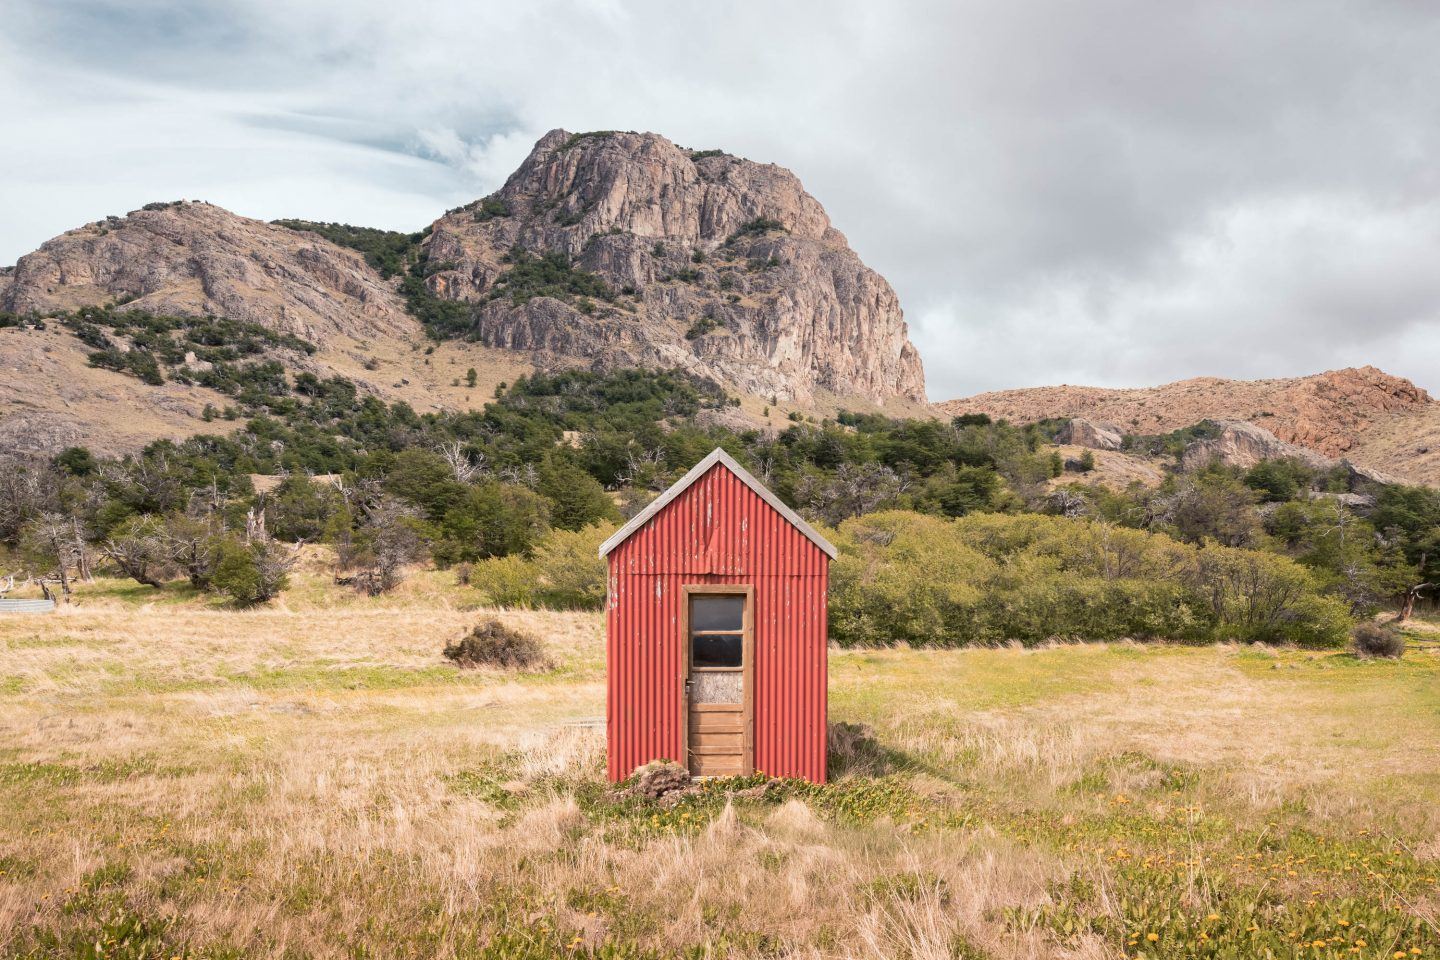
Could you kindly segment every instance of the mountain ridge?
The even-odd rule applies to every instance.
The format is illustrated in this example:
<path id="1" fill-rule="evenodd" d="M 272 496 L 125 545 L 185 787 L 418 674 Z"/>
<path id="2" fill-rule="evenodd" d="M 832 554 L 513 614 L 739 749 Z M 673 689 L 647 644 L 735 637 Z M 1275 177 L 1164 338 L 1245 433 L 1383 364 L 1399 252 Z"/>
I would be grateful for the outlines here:
<path id="1" fill-rule="evenodd" d="M 538 368 L 579 362 L 604 367 L 675 367 L 753 397 L 811 405 L 834 395 L 876 404 L 924 405 L 923 371 L 892 287 L 858 258 L 793 172 L 714 151 L 688 152 L 655 133 L 547 133 L 498 192 L 441 215 L 421 236 L 403 276 L 387 276 L 361 253 L 290 221 L 263 223 L 197 200 L 147 204 L 129 215 L 92 222 L 53 238 L 0 274 L 0 310 L 35 315 L 115 303 L 163 314 L 226 316 L 306 338 L 321 347 L 362 348 L 371 339 L 417 341 L 424 332 L 526 356 Z"/>
<path id="2" fill-rule="evenodd" d="M 1199 376 L 1152 387 L 1108 388 L 1066 385 L 993 391 L 939 403 L 936 408 L 949 416 L 980 413 L 1019 422 L 1076 417 L 1113 426 L 1128 434 L 1163 434 L 1207 420 L 1252 422 L 1282 440 L 1331 458 L 1347 458 L 1362 466 L 1427 483 L 1440 482 L 1440 404 L 1414 382 L 1367 365 L 1296 377 L 1246 380 Z"/>

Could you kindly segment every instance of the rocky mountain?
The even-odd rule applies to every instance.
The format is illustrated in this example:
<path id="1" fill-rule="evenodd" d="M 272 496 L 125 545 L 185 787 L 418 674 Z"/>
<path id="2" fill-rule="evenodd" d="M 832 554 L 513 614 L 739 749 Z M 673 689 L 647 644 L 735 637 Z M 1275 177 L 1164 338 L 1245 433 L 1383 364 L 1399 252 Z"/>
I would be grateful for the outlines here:
<path id="1" fill-rule="evenodd" d="M 923 373 L 894 292 L 885 279 L 864 265 L 791 171 L 713 151 L 688 151 L 657 135 L 617 132 L 574 134 L 556 129 L 545 136 L 498 193 L 436 220 L 427 243 L 428 288 L 439 297 L 472 305 L 456 322 L 459 332 L 491 346 L 525 351 L 545 360 L 583 355 L 611 365 L 678 366 L 756 396 L 808 401 L 822 394 L 924 403 Z"/>
<path id="2" fill-rule="evenodd" d="M 59 311 L 120 301 L 135 309 L 164 314 L 213 315 L 254 322 L 319 343 L 341 336 L 360 338 L 414 334 L 418 329 L 394 290 L 356 251 L 340 247 L 317 236 L 245 218 L 205 202 L 153 203 L 124 217 L 112 217 L 74 229 L 41 245 L 0 278 L 0 309 L 20 313 Z"/>
<path id="3" fill-rule="evenodd" d="M 360 253 L 310 233 L 249 219 L 204 202 L 168 202 L 89 224 L 54 238 L 0 274 L 0 311 L 44 317 L 88 306 L 123 304 L 129 309 L 191 317 L 222 316 L 298 337 L 315 345 L 314 353 L 285 352 L 285 366 L 325 377 L 340 375 L 386 400 L 403 400 L 422 411 L 482 404 L 497 383 L 533 369 L 528 358 L 465 343 L 428 344 L 421 323 L 410 315 L 393 279 L 384 279 Z M 170 380 L 161 385 L 147 384 L 124 372 L 97 368 L 88 361 L 93 349 L 54 323 L 43 329 L 0 323 L 0 449 L 50 451 L 80 443 L 104 453 L 121 453 L 156 439 L 228 430 L 230 423 L 202 419 L 206 405 L 223 408 L 226 398 L 196 385 Z M 471 367 L 478 371 L 474 388 L 460 380 Z"/>
<path id="4" fill-rule="evenodd" d="M 307 340 L 316 350 L 285 357 L 286 365 L 322 376 L 343 375 L 368 392 L 424 410 L 480 407 L 499 383 L 532 369 L 571 365 L 677 367 L 708 378 L 746 399 L 738 415 L 761 419 L 765 405 L 788 409 L 883 406 L 909 413 L 925 412 L 923 373 L 893 289 L 855 255 L 820 205 L 788 170 L 711 151 L 688 151 L 655 134 L 574 133 L 548 133 L 498 193 L 448 213 L 414 236 L 290 221 L 265 224 L 196 200 L 159 203 L 70 230 L 0 272 L 0 313 L 42 317 L 89 306 L 119 305 L 156 314 L 225 317 Z M 91 348 L 69 335 L 1 322 L 0 444 L 44 449 L 79 441 L 111 453 L 151 439 L 216 429 L 199 416 L 218 397 L 169 382 L 162 389 L 87 363 Z M 383 260 L 366 244 L 377 237 L 389 246 Z"/>
<path id="5" fill-rule="evenodd" d="M 757 419 L 767 404 L 786 409 L 885 406 L 915 414 L 926 409 L 922 370 L 893 289 L 864 265 L 792 172 L 713 151 L 688 151 L 655 134 L 575 133 L 548 133 L 497 194 L 450 212 L 416 235 L 249 219 L 200 201 L 159 203 L 70 230 L 0 272 L 0 312 L 41 316 L 112 303 L 157 314 L 225 317 L 301 338 L 317 348 L 310 355 L 286 357 L 287 366 L 351 379 L 364 390 L 426 410 L 482 405 L 497 383 L 536 368 L 573 365 L 679 367 L 747 397 L 743 414 Z M 146 390 L 123 373 L 87 367 L 89 348 L 74 339 L 0 323 L 7 380 L 0 388 L 0 441 L 48 448 L 65 440 L 113 450 L 202 429 L 199 411 L 217 398 L 174 386 Z M 381 262 L 366 243 L 378 235 L 392 247 Z M 148 409 L 140 417 L 103 417 L 101 409 Z"/>
<path id="6" fill-rule="evenodd" d="M 1422 387 L 1368 366 L 1331 371 L 1306 377 L 1244 381 L 1208 377 L 1191 379 L 1152 388 L 1114 389 L 1065 385 L 992 392 L 941 403 L 938 407 L 947 414 L 980 413 L 1021 422 L 1050 418 L 1075 417 L 1132 434 L 1161 434 L 1191 426 L 1203 420 L 1249 422 L 1282 444 L 1293 445 L 1330 459 L 1344 458 L 1360 466 L 1417 482 L 1440 483 L 1440 407 Z M 1231 440 L 1249 449 L 1235 430 Z"/>

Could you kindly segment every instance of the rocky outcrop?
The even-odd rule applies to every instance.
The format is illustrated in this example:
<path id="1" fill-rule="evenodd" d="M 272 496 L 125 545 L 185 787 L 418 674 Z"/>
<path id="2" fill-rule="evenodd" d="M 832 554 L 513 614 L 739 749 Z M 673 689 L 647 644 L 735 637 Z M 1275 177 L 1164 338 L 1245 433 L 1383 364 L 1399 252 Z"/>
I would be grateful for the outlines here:
<path id="1" fill-rule="evenodd" d="M 1318 469 L 1326 469 L 1337 462 L 1306 448 L 1282 441 L 1269 431 L 1252 423 L 1241 421 L 1219 421 L 1220 432 L 1218 436 L 1193 442 L 1184 450 L 1181 459 L 1181 469 L 1185 471 L 1199 470 L 1215 462 L 1246 469 L 1266 460 L 1294 458 Z"/>
<path id="2" fill-rule="evenodd" d="M 1080 417 L 1073 417 L 1063 426 L 1057 435 L 1057 442 L 1099 450 L 1114 451 L 1120 450 L 1123 444 L 1123 432 L 1113 424 L 1099 423 Z"/>
<path id="3" fill-rule="evenodd" d="M 1278 439 L 1332 458 L 1344 457 L 1362 468 L 1382 470 L 1415 482 L 1440 483 L 1440 408 L 1425 390 L 1406 379 L 1367 366 L 1330 371 L 1306 377 L 1250 381 L 1198 378 L 1151 388 L 1113 389 L 1066 385 L 993 392 L 938 404 L 946 414 L 978 413 L 1023 422 L 1055 417 L 1076 417 L 1111 423 L 1130 434 L 1163 434 L 1208 420 L 1248 421 L 1264 428 Z"/>
<path id="4" fill-rule="evenodd" d="M 158 313 L 223 316 L 255 322 L 317 343 L 341 334 L 361 340 L 378 335 L 395 336 L 419 333 L 392 286 L 367 265 L 360 254 L 313 235 L 241 217 L 204 202 L 152 204 L 125 217 L 113 217 L 75 229 L 49 241 L 17 262 L 7 281 L 0 279 L 0 309 L 18 312 L 65 310 L 126 300 L 132 307 Z"/>
<path id="5" fill-rule="evenodd" d="M 436 220 L 426 249 L 430 288 L 441 297 L 473 303 L 467 333 L 485 344 L 530 352 L 541 358 L 586 356 L 604 365 L 675 366 L 753 395 L 807 401 L 822 391 L 880 402 L 895 399 L 924 402 L 923 372 L 894 292 L 884 278 L 864 265 L 792 172 L 720 153 L 687 151 L 658 135 L 614 132 L 573 135 L 558 129 L 546 135 L 498 193 Z M 600 279 L 614 297 L 554 290 L 524 299 L 508 293 L 517 250 L 525 257 L 559 254 L 559 263 Z"/>
<path id="6" fill-rule="evenodd" d="M 1213 463 L 1247 469 L 1265 460 L 1295 459 L 1317 470 L 1330 470 L 1341 466 L 1351 481 L 1363 481 L 1379 485 L 1397 484 L 1404 481 L 1388 473 L 1356 464 L 1349 460 L 1325 457 L 1305 447 L 1283 441 L 1267 430 L 1252 423 L 1240 421 L 1220 421 L 1220 434 L 1215 437 L 1192 442 L 1182 453 L 1180 467 L 1185 472 L 1200 470 Z"/>

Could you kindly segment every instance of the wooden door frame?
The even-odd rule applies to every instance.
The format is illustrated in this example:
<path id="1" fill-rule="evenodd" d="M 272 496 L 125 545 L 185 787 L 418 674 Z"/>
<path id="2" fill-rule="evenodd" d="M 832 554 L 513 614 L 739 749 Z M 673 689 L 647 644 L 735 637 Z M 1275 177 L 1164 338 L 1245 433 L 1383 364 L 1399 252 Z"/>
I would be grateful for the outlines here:
<path id="1" fill-rule="evenodd" d="M 690 625 L 691 597 L 697 595 L 737 595 L 745 597 L 742 631 L 742 775 L 754 774 L 754 690 L 755 656 L 754 604 L 755 590 L 753 584 L 684 584 L 682 588 L 682 602 L 681 621 L 682 635 L 681 714 L 680 721 L 683 762 L 687 770 L 693 768 L 689 736 L 689 715 L 691 711 L 689 684 L 693 649 Z"/>

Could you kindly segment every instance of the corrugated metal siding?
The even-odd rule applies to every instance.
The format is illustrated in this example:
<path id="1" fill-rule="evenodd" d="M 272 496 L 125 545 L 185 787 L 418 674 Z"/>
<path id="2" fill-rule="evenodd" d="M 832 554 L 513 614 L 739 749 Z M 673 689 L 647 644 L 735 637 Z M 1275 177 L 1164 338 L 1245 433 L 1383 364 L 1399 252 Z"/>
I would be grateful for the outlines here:
<path id="1" fill-rule="evenodd" d="M 32 599 L 22 600 L 16 599 L 14 600 L 0 600 L 0 613 L 30 613 L 49 612 L 57 609 L 54 600 L 42 599 Z"/>
<path id="2" fill-rule="evenodd" d="M 828 557 L 725 467 L 718 464 L 610 554 L 607 612 L 607 722 L 609 777 L 617 781 L 653 758 L 684 760 L 680 712 L 685 669 L 681 619 L 683 584 L 753 584 L 755 588 L 755 766 L 766 773 L 824 782 L 826 775 Z"/>

